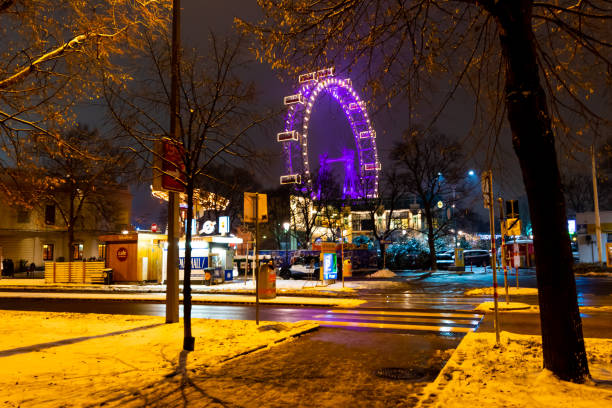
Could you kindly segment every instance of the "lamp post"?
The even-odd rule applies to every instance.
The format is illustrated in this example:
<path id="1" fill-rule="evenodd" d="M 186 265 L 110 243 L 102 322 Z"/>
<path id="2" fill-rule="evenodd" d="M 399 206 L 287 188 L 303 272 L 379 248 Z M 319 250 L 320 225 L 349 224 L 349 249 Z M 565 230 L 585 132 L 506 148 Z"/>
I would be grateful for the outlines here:
<path id="1" fill-rule="evenodd" d="M 287 266 L 288 264 L 288 245 L 289 247 L 288 238 L 289 234 L 288 233 L 290 228 L 290 224 L 289 222 L 285 222 L 284 224 L 283 222 L 283 227 L 285 234 L 285 245 L 286 243 L 285 250 L 285 262 Z"/>

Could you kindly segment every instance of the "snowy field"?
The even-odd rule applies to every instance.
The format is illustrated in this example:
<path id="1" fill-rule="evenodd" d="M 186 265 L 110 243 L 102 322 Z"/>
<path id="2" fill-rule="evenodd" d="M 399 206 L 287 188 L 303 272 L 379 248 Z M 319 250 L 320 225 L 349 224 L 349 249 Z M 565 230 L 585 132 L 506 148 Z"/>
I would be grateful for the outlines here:
<path id="1" fill-rule="evenodd" d="M 612 406 L 612 339 L 585 339 L 592 380 L 585 384 L 575 384 L 558 380 L 550 371 L 542 369 L 541 337 L 537 336 L 521 335 L 505 332 L 501 332 L 501 348 L 494 348 L 495 334 L 472 332 L 465 337 L 436 380 L 425 388 L 423 396 L 417 406 L 422 407 L 455 407 L 558 408 L 562 407 L 583 408 L 600 408 Z"/>
<path id="2" fill-rule="evenodd" d="M 183 324 L 165 324 L 162 317 L 32 312 L 0 311 L 0 390 L 0 407 L 15 407 L 148 406 L 147 395 L 164 393 L 173 394 L 168 405 L 183 406 L 181 392 L 191 373 L 215 366 L 249 351 L 265 348 L 317 327 L 313 322 L 290 323 L 278 323 L 262 322 L 259 328 L 253 321 L 193 319 L 193 334 L 196 339 L 194 353 L 182 353 Z M 197 398 L 192 406 L 199 406 Z"/>

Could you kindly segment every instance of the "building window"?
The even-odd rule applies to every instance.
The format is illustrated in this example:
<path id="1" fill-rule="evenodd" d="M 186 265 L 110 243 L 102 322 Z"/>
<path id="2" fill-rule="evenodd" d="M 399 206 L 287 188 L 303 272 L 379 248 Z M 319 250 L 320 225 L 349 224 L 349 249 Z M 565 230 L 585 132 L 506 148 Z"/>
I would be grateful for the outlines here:
<path id="1" fill-rule="evenodd" d="M 106 259 L 106 248 L 107 250 L 106 244 L 98 244 L 98 258 L 104 260 Z"/>
<path id="2" fill-rule="evenodd" d="M 46 205 L 45 210 L 45 224 L 48 225 L 55 225 L 55 205 L 51 204 L 50 205 Z"/>
<path id="3" fill-rule="evenodd" d="M 52 261 L 54 258 L 54 244 L 44 244 L 43 247 L 43 260 L 46 261 Z"/>
<path id="4" fill-rule="evenodd" d="M 82 260 L 83 258 L 83 244 L 81 243 L 73 243 L 72 246 L 72 259 L 75 260 Z"/>
<path id="5" fill-rule="evenodd" d="M 26 210 L 21 210 L 21 209 L 17 211 L 17 222 L 20 223 L 29 223 L 30 221 L 30 212 Z"/>

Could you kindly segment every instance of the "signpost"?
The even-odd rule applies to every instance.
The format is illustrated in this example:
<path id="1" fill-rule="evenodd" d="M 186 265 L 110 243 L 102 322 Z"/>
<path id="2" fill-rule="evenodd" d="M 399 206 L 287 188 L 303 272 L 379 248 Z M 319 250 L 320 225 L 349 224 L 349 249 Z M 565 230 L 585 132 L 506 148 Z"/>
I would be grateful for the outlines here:
<path id="1" fill-rule="evenodd" d="M 509 288 L 507 272 L 506 257 L 506 253 L 505 236 L 507 233 L 504 222 L 503 200 L 500 196 L 498 199 L 499 205 L 499 217 L 500 221 L 501 241 L 501 259 L 504 276 L 505 296 L 507 305 L 509 302 Z"/>
<path id="2" fill-rule="evenodd" d="M 482 173 L 481 179 L 484 207 L 489 209 L 490 234 L 491 238 L 491 263 L 493 278 L 494 300 L 494 321 L 496 336 L 496 345 L 500 345 L 500 331 L 499 327 L 498 304 L 497 279 L 496 266 L 495 230 L 494 222 L 493 203 L 492 172 L 489 170 Z"/>
<path id="3" fill-rule="evenodd" d="M 258 260 L 259 238 L 259 222 L 267 222 L 267 194 L 252 193 L 244 192 L 244 214 L 243 218 L 244 222 L 255 222 L 255 232 L 254 249 L 256 274 L 256 286 L 255 290 L 256 294 L 256 324 L 259 325 L 259 296 L 260 274 L 260 268 Z"/>

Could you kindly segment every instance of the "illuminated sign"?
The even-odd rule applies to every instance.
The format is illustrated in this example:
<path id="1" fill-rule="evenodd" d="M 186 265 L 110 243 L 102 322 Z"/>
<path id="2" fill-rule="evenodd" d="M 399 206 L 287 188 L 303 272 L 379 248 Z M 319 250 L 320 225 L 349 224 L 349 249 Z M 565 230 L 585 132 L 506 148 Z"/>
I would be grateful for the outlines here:
<path id="1" fill-rule="evenodd" d="M 192 271 L 198 270 L 202 270 L 208 267 L 208 257 L 206 256 L 204 257 L 191 257 L 191 267 Z M 180 270 L 184 270 L 185 262 L 185 258 L 183 257 L 179 257 L 179 268 Z"/>
<path id="2" fill-rule="evenodd" d="M 215 230 L 215 222 L 213 221 L 207 220 L 209 221 L 204 222 L 201 232 L 205 234 L 213 234 Z"/>
<path id="3" fill-rule="evenodd" d="M 218 226 L 218 230 L 219 234 L 226 234 L 230 232 L 230 221 L 229 216 L 221 216 L 220 218 L 219 216 Z"/>
<path id="4" fill-rule="evenodd" d="M 128 256 L 128 252 L 126 248 L 125 247 L 121 247 L 117 250 L 116 255 L 117 259 L 122 262 L 126 260 Z"/>
<path id="5" fill-rule="evenodd" d="M 362 138 L 366 138 L 375 137 L 375 131 L 363 131 L 359 133 L 359 137 Z"/>
<path id="6" fill-rule="evenodd" d="M 576 232 L 576 220 L 571 219 L 569 220 L 568 221 L 568 231 L 570 235 L 575 234 Z"/>
<path id="7" fill-rule="evenodd" d="M 292 141 L 298 141 L 299 137 L 299 133 L 298 132 L 294 130 L 295 131 L 290 131 L 278 133 L 277 136 L 277 141 L 279 142 Z"/>
<path id="8" fill-rule="evenodd" d="M 337 279 L 337 253 L 323 253 L 323 276 L 324 280 Z"/>

